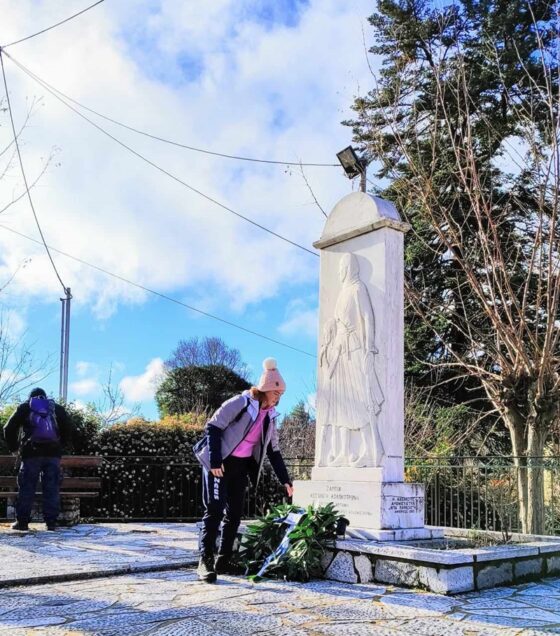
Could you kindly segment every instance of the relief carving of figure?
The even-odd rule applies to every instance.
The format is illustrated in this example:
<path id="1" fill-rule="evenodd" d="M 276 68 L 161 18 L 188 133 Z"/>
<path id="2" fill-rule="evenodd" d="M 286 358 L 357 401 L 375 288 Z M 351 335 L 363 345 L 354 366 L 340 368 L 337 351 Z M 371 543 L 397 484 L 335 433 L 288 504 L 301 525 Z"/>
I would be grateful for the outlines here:
<path id="1" fill-rule="evenodd" d="M 375 367 L 375 359 L 378 351 L 375 345 L 375 327 L 373 307 L 367 288 L 360 279 L 359 264 L 355 254 L 343 254 L 339 267 L 339 273 L 342 286 L 336 302 L 333 318 L 326 323 L 322 338 L 319 363 L 322 368 L 325 394 L 322 439 L 318 454 L 318 465 L 337 466 L 381 466 L 384 455 L 384 451 L 378 428 L 378 416 L 381 410 L 384 398 Z"/>

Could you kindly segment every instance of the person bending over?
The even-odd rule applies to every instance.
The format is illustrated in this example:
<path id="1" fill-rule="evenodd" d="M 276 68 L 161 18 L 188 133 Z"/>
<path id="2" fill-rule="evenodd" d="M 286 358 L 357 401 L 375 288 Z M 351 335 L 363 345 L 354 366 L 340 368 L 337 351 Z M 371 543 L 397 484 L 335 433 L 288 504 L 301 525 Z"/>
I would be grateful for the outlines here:
<path id="1" fill-rule="evenodd" d="M 216 581 L 217 573 L 231 573 L 231 556 L 244 505 L 248 478 L 256 489 L 266 454 L 279 481 L 283 484 L 289 497 L 293 494 L 292 484 L 279 448 L 276 422 L 278 415 L 275 409 L 286 389 L 285 383 L 277 368 L 276 360 L 267 357 L 263 363 L 264 370 L 258 385 L 224 402 L 213 415 L 206 425 L 204 438 L 194 446 L 195 453 L 203 468 L 203 501 L 205 512 L 202 520 L 201 549 L 198 573 L 200 579 L 210 583 Z M 216 561 L 214 554 L 219 528 L 223 520 L 223 524 L 219 549 Z"/>

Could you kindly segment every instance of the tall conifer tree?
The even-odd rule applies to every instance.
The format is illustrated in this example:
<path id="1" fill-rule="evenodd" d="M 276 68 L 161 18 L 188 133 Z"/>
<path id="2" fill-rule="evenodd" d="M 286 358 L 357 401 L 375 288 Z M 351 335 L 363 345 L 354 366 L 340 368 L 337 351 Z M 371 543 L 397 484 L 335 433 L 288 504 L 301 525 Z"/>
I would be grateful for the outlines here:
<path id="1" fill-rule="evenodd" d="M 526 531 L 544 531 L 543 471 L 532 457 L 541 456 L 557 414 L 560 395 L 560 291 L 558 211 L 560 196 L 558 15 L 555 3 L 512 0 L 459 0 L 443 5 L 420 0 L 379 0 L 377 13 L 370 17 L 375 45 L 369 50 L 382 59 L 381 69 L 375 78 L 372 91 L 354 101 L 355 118 L 351 122 L 355 139 L 377 170 L 380 195 L 393 200 L 412 227 L 406 246 L 407 297 L 409 304 L 407 342 L 409 371 L 419 373 L 427 368 L 443 370 L 443 380 L 457 392 L 462 385 L 485 397 L 509 430 L 517 467 L 521 520 Z"/>

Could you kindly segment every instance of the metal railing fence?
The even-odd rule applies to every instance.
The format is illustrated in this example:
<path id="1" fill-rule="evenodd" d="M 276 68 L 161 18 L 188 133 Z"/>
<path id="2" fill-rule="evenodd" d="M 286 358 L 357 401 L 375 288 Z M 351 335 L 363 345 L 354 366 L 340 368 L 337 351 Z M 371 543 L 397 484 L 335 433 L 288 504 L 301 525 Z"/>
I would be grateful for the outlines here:
<path id="1" fill-rule="evenodd" d="M 405 466 L 405 477 L 407 481 L 423 483 L 426 489 L 425 512 L 426 523 L 430 525 L 509 532 L 522 532 L 521 526 L 518 483 L 520 474 L 526 477 L 533 471 L 542 471 L 544 484 L 545 526 L 547 534 L 560 534 L 560 456 L 522 458 L 516 464 L 515 457 L 505 456 L 476 457 L 462 456 L 453 458 L 407 458 Z"/>
<path id="2" fill-rule="evenodd" d="M 407 458 L 405 464 L 405 479 L 410 482 L 424 483 L 426 491 L 425 522 L 430 525 L 500 531 L 521 531 L 517 482 L 520 471 L 542 470 L 544 475 L 546 530 L 547 534 L 560 534 L 560 456 L 533 458 L 528 459 L 525 466 L 517 466 L 513 457 Z M 98 471 L 102 484 L 99 498 L 82 500 L 82 517 L 98 521 L 194 521 L 202 517 L 201 470 L 197 463 L 172 456 L 160 457 L 107 456 Z M 257 491 L 250 490 L 245 512 L 247 519 L 263 513 L 273 505 L 286 500 L 284 488 L 277 481 L 270 467 L 266 466 Z M 313 459 L 294 459 L 285 461 L 293 479 L 309 479 Z"/>
<path id="3" fill-rule="evenodd" d="M 142 520 L 165 521 L 192 521 L 200 519 L 203 512 L 202 499 L 201 468 L 199 464 L 179 457 L 151 457 L 107 456 L 99 469 L 102 485 L 99 498 L 91 500 L 83 500 L 81 506 L 82 516 L 98 521 L 120 520 L 137 521 Z M 246 504 L 245 517 L 250 518 L 265 513 L 267 509 L 286 500 L 284 487 L 275 479 L 270 466 L 265 465 L 257 490 L 251 489 Z M 312 463 L 309 459 L 294 463 L 287 462 L 288 469 L 294 478 L 309 478 Z"/>

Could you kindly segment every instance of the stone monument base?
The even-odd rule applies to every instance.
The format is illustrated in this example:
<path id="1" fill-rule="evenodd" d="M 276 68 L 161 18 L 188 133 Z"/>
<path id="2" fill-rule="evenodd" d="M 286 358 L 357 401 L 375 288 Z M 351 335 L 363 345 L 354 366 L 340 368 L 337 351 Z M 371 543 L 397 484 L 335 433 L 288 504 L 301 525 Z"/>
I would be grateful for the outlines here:
<path id="1" fill-rule="evenodd" d="M 311 475 L 312 481 L 329 481 L 333 482 L 346 481 L 355 482 L 353 481 L 383 482 L 383 468 L 365 467 L 356 468 L 350 467 L 330 467 L 316 466 L 312 468 Z"/>
<path id="2" fill-rule="evenodd" d="M 560 572 L 560 537 L 512 534 L 509 544 L 500 544 L 502 537 L 500 532 L 478 531 L 479 536 L 484 535 L 485 547 L 478 547 L 472 542 L 472 530 L 426 527 L 436 537 L 444 533 L 444 538 L 403 542 L 398 541 L 389 543 L 349 539 L 337 542 L 323 557 L 324 578 L 351 583 L 376 583 L 423 588 L 439 594 L 455 594 L 532 581 L 538 581 L 548 576 L 558 576 Z M 493 540 L 497 545 L 491 545 Z"/>
<path id="3" fill-rule="evenodd" d="M 332 502 L 339 513 L 350 521 L 349 531 L 356 529 L 375 531 L 393 530 L 424 529 L 424 485 L 415 483 L 368 481 L 331 480 L 327 481 L 313 479 L 308 481 L 295 481 L 293 503 L 298 506 L 323 505 Z M 394 532 L 384 534 L 387 539 L 381 537 L 375 540 L 387 540 L 391 534 L 394 541 Z M 424 538 L 415 535 L 415 539 Z"/>
<path id="4" fill-rule="evenodd" d="M 346 531 L 346 538 L 352 540 L 386 542 L 392 541 L 399 542 L 439 539 L 444 538 L 444 532 L 443 528 L 425 527 L 388 530 L 390 529 L 370 529 L 366 528 L 348 527 Z"/>

